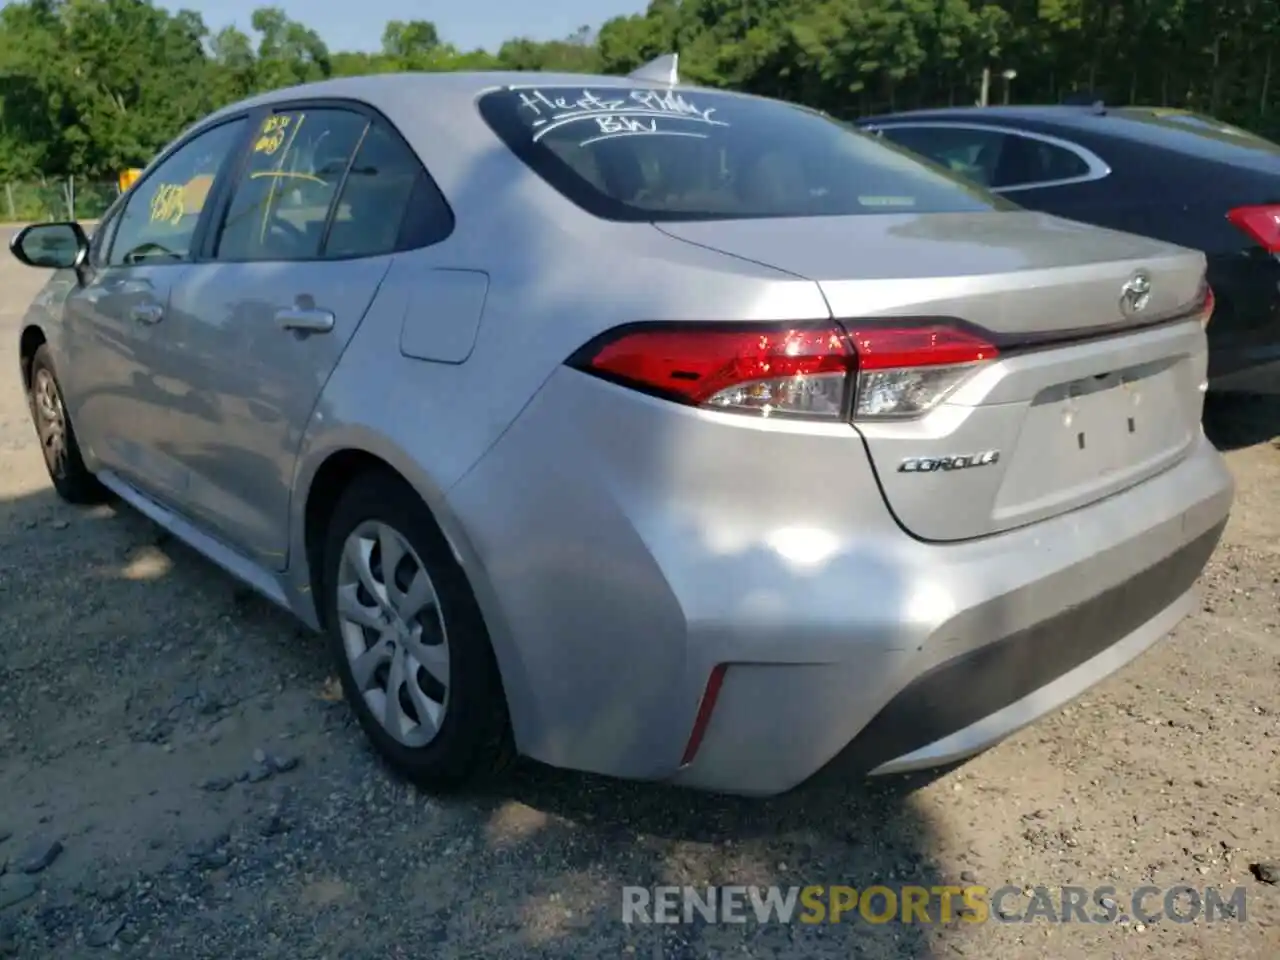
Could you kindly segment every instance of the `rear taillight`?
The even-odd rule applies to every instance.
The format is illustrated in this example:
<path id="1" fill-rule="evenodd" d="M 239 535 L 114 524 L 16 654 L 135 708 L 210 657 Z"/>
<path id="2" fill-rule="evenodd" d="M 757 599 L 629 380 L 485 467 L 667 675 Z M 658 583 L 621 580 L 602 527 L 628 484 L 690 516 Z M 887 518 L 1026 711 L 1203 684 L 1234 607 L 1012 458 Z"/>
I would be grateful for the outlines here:
<path id="1" fill-rule="evenodd" d="M 859 419 L 901 418 L 922 414 L 938 404 L 970 374 L 975 365 L 996 358 L 998 349 L 983 337 L 958 327 L 942 324 L 906 327 L 874 327 L 856 328 L 851 333 L 859 368 L 854 405 L 855 417 Z"/>
<path id="2" fill-rule="evenodd" d="M 1227 219 L 1235 226 L 1243 231 L 1270 253 L 1280 253 L 1280 204 L 1261 205 L 1237 207 L 1227 212 Z"/>
<path id="3" fill-rule="evenodd" d="M 861 321 L 847 329 L 835 324 L 774 326 L 682 325 L 640 324 L 621 328 L 587 345 L 568 362 L 576 368 L 634 388 L 692 406 L 767 416 L 773 415 L 865 419 L 901 418 L 922 414 L 941 402 L 978 364 L 998 356 L 995 346 L 976 333 L 945 323 L 874 325 Z"/>

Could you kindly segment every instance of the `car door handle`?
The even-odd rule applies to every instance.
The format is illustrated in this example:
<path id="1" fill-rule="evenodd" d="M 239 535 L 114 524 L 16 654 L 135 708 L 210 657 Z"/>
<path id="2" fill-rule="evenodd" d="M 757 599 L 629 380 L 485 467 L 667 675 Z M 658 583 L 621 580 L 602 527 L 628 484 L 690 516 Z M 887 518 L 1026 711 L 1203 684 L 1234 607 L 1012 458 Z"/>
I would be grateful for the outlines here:
<path id="1" fill-rule="evenodd" d="M 277 323 L 283 329 L 309 333 L 322 333 L 332 331 L 335 325 L 335 318 L 332 312 L 325 310 L 310 308 L 281 309 L 276 314 Z"/>
<path id="2" fill-rule="evenodd" d="M 135 322 L 148 325 L 152 325 L 161 321 L 164 316 L 163 307 L 158 304 L 150 303 L 137 304 L 131 308 L 131 317 Z"/>

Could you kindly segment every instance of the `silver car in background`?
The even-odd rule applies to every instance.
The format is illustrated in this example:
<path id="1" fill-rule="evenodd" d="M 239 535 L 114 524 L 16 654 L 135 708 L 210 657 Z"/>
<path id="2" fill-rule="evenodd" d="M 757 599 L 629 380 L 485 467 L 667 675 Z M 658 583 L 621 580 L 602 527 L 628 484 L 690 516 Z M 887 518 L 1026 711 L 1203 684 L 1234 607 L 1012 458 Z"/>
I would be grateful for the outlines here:
<path id="1" fill-rule="evenodd" d="M 271 93 L 218 111 L 167 147 L 88 239 L 75 223 L 29 226 L 12 243 L 22 262 L 56 269 L 21 331 L 21 371 L 55 488 L 73 503 L 113 493 L 330 638 L 343 686 L 365 732 L 393 766 L 436 790 L 475 781 L 519 754 L 573 769 L 761 796 L 787 790 L 836 759 L 876 775 L 929 767 L 974 754 L 1070 699 L 1138 655 L 1180 621 L 1229 513 L 1234 485 L 1200 425 L 1211 300 L 1201 253 L 1023 211 L 894 148 L 790 104 L 649 79 L 535 74 L 410 74 L 341 79 Z"/>

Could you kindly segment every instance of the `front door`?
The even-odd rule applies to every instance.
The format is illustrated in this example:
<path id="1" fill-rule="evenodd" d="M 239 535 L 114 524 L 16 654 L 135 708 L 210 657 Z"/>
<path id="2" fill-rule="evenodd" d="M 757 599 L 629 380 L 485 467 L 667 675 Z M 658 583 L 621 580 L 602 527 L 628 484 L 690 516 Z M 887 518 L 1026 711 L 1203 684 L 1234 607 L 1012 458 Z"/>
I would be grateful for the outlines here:
<path id="1" fill-rule="evenodd" d="M 399 247 L 400 227 L 422 169 L 416 157 L 386 125 L 353 108 L 299 107 L 274 111 L 261 124 L 216 236 L 210 239 L 211 259 L 194 267 L 174 290 L 169 310 L 178 348 L 185 357 L 180 376 L 189 394 L 202 402 L 173 407 L 172 453 L 191 479 L 184 509 L 231 545 L 273 570 L 286 566 L 291 486 L 297 453 L 322 389 L 366 313 Z"/>
<path id="2" fill-rule="evenodd" d="M 184 472 L 166 447 L 171 411 L 188 401 L 181 385 L 169 375 L 169 309 L 171 293 L 191 268 L 194 246 L 209 190 L 222 165 L 233 155 L 244 131 L 244 120 L 233 120 L 204 131 L 177 148 L 138 184 L 118 212 L 102 228 L 102 237 L 85 272 L 85 283 L 69 295 L 65 311 L 66 401 L 82 442 L 97 462 L 155 496 L 171 501 L 185 484 Z"/>

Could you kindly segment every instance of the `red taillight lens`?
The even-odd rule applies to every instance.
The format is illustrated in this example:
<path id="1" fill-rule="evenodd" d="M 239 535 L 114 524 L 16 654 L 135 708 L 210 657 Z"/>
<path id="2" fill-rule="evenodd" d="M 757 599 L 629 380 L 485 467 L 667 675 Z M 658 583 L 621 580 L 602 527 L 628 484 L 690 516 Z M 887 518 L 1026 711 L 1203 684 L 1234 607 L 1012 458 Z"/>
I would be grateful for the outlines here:
<path id="1" fill-rule="evenodd" d="M 844 412 L 847 382 L 855 360 L 845 332 L 836 327 L 665 327 L 623 329 L 600 344 L 588 345 L 587 354 L 570 363 L 617 381 L 692 405 L 755 412 L 839 416 Z"/>
<path id="2" fill-rule="evenodd" d="M 942 324 L 931 324 L 918 326 L 853 328 L 851 334 L 860 370 L 881 370 L 895 368 L 933 367 L 944 365 L 970 364 L 993 358 L 998 354 L 997 348 L 983 337 L 958 327 Z"/>
<path id="3" fill-rule="evenodd" d="M 1230 222 L 1247 234 L 1269 252 L 1280 253 L 1280 204 L 1237 207 L 1229 211 L 1227 217 Z"/>
<path id="4" fill-rule="evenodd" d="M 964 328 L 944 323 L 880 323 L 860 321 L 848 331 L 837 325 L 804 326 L 638 325 L 621 328 L 586 346 L 568 362 L 578 369 L 689 405 L 740 412 L 841 418 L 851 413 L 856 420 L 918 416 L 940 403 L 978 364 L 995 358 L 999 351 L 989 340 Z"/>

